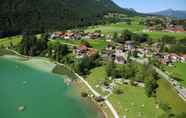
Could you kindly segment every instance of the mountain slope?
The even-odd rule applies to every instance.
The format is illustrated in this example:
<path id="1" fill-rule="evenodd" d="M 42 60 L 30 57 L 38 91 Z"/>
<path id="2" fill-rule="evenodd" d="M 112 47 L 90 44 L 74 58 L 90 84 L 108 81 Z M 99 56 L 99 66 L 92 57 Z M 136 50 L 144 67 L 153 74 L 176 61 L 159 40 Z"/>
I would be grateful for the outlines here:
<path id="1" fill-rule="evenodd" d="M 96 23 L 97 20 L 101 19 L 103 15 L 109 12 L 124 12 L 124 10 L 119 7 L 114 3 L 110 0 L 1 0 L 0 9 L 0 34 L 7 32 L 15 33 L 30 29 L 29 30 L 39 31 L 46 30 L 61 30 L 74 27 L 93 24 Z"/>
<path id="2" fill-rule="evenodd" d="M 153 13 L 149 13 L 152 14 L 157 15 L 166 16 L 175 17 L 179 19 L 186 19 L 186 11 L 176 10 L 168 9 L 166 10 Z"/>

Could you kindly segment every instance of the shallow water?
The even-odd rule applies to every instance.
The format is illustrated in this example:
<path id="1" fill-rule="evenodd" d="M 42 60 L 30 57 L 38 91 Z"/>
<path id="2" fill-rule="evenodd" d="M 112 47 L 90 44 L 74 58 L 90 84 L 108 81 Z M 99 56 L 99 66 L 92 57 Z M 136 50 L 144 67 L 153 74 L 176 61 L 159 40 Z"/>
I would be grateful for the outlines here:
<path id="1" fill-rule="evenodd" d="M 62 76 L 43 71 L 40 69 L 35 69 L 33 65 L 29 67 L 29 64 L 25 64 L 21 63 L 21 60 L 16 60 L 12 58 L 10 59 L 0 57 L 0 118 L 100 118 L 101 114 L 97 111 L 95 107 L 85 102 L 83 102 L 77 94 L 77 92 L 72 86 L 68 86 L 65 84 Z M 24 106 L 25 108 L 23 112 L 18 112 L 17 109 L 19 106 Z"/>

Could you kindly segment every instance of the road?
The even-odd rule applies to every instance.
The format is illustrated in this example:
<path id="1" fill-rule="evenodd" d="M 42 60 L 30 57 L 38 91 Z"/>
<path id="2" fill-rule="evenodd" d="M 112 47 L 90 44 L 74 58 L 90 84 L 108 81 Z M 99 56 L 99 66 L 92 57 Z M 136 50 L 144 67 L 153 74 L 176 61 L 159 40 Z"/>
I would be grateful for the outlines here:
<path id="1" fill-rule="evenodd" d="M 74 74 L 88 87 L 93 94 L 97 97 L 101 96 L 101 94 L 99 93 L 93 88 L 92 87 L 85 79 L 76 73 Z M 112 113 L 114 117 L 115 118 L 119 118 L 119 116 L 117 112 L 112 105 L 108 99 L 106 98 L 104 102 L 105 102 L 105 103 L 108 107 Z M 63 66 L 65 66 L 65 65 L 58 62 L 55 63 Z"/>
<path id="2" fill-rule="evenodd" d="M 101 96 L 97 91 L 93 89 L 89 83 L 82 77 L 80 76 L 76 73 L 75 73 L 78 78 L 90 89 L 93 94 L 97 97 Z M 115 118 L 119 118 L 119 116 L 117 112 L 109 101 L 108 99 L 105 99 L 104 103 L 105 101 L 105 103 L 111 111 L 114 117 Z"/>

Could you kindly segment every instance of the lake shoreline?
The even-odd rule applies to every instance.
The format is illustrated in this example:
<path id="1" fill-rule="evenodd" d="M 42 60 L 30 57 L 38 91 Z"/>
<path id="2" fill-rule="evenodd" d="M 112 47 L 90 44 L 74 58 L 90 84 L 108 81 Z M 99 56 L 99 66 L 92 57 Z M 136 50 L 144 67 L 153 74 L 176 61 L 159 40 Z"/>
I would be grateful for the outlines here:
<path id="1" fill-rule="evenodd" d="M 16 54 L 12 55 L 12 53 L 7 53 L 9 54 L 4 54 L 0 56 L 1 57 L 8 59 L 13 58 L 23 61 L 21 63 L 31 67 L 35 69 L 38 69 L 42 71 L 42 70 L 47 72 L 56 74 L 61 75 L 64 77 L 68 77 L 69 78 L 65 78 L 63 79 L 67 79 L 71 78 L 70 79 L 72 78 L 67 74 L 68 75 L 53 72 L 53 70 L 58 64 L 56 62 L 44 57 L 32 57 L 26 58 L 22 56 Z M 100 113 L 102 118 L 107 118 L 107 116 L 103 109 L 104 108 L 101 108 L 100 104 L 96 102 L 93 98 L 89 97 L 84 98 L 81 96 L 81 92 L 83 92 L 89 89 L 87 88 L 86 87 L 83 83 L 81 85 L 76 82 L 81 80 L 74 81 L 71 82 L 73 83 L 71 83 L 73 87 L 75 87 L 83 102 L 85 102 L 90 105 L 90 107 L 96 108 L 96 111 Z M 82 89 L 81 88 L 82 86 L 85 86 L 83 87 L 87 89 Z"/>

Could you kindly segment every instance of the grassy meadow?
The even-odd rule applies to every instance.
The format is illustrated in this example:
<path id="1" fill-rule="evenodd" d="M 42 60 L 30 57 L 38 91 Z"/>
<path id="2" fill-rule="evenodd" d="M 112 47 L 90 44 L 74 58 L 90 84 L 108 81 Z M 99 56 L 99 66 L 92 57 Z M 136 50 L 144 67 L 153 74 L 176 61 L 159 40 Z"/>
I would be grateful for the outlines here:
<path id="1" fill-rule="evenodd" d="M 6 47 L 10 46 L 10 42 L 11 43 L 14 45 L 15 45 L 19 44 L 21 40 L 21 36 L 11 36 L 13 37 L 0 38 L 0 46 L 2 46 Z"/>
<path id="2" fill-rule="evenodd" d="M 185 88 L 186 86 L 186 63 L 176 63 L 175 66 L 171 67 L 165 67 L 167 71 L 171 74 L 175 74 L 173 75 L 177 74 L 176 75 L 180 81 L 179 81 Z"/>
<path id="3" fill-rule="evenodd" d="M 157 90 L 157 100 L 160 102 L 162 102 L 168 105 L 170 106 L 168 107 L 172 107 L 171 108 L 173 112 L 173 113 L 177 113 L 186 112 L 186 102 L 183 101 L 177 94 L 175 89 L 169 84 L 167 80 L 161 79 L 159 81 L 158 79 L 158 84 L 159 86 Z"/>
<path id="4" fill-rule="evenodd" d="M 125 115 L 130 118 L 136 118 L 140 117 L 147 118 L 156 118 L 164 114 L 164 111 L 156 106 L 155 98 L 149 98 L 146 96 L 144 88 L 131 86 L 132 85 L 126 85 L 122 84 L 124 85 L 118 85 L 119 87 L 124 93 L 120 95 L 118 95 L 113 92 L 113 94 L 107 98 L 110 100 L 114 107 L 118 112 L 121 118 L 124 114 Z M 99 67 L 98 67 L 91 70 L 89 75 L 85 77 L 87 78 L 86 79 L 92 86 L 94 88 L 103 95 L 109 94 L 104 92 L 103 92 L 100 87 L 100 83 L 104 81 L 107 76 L 105 71 L 105 67 L 103 66 Z M 99 85 L 99 87 L 97 87 L 95 86 Z"/>
<path id="5" fill-rule="evenodd" d="M 89 44 L 90 44 L 92 48 L 94 48 L 98 50 L 100 50 L 106 47 L 108 43 L 109 42 L 104 41 L 106 40 L 98 39 L 90 39 L 85 41 L 89 42 Z M 66 44 L 72 46 L 79 46 L 81 42 L 81 40 L 66 40 L 65 40 L 60 39 L 55 41 L 58 41 L 62 44 Z"/>

